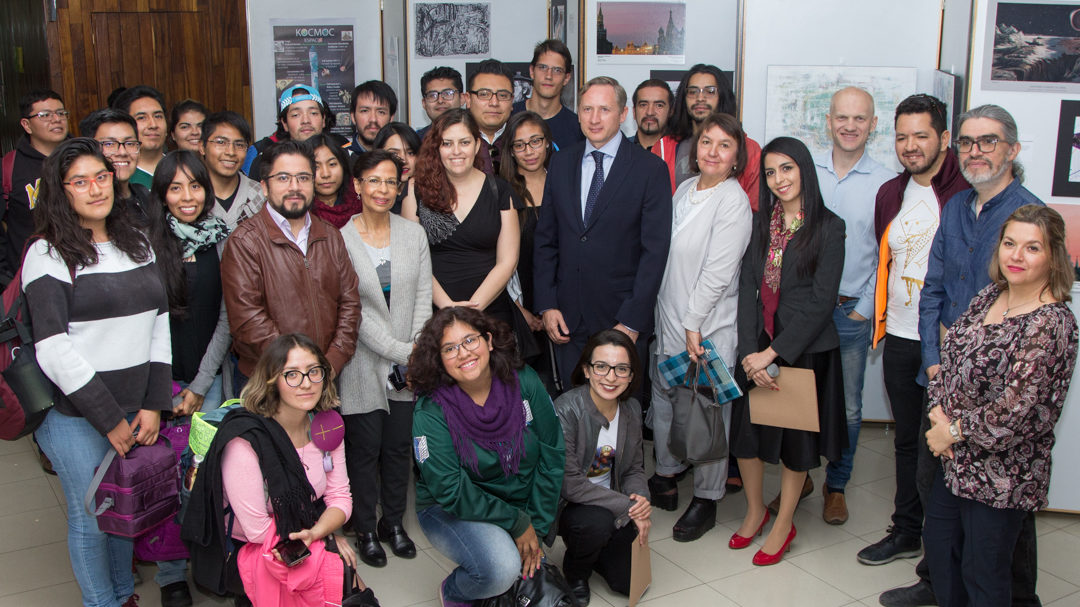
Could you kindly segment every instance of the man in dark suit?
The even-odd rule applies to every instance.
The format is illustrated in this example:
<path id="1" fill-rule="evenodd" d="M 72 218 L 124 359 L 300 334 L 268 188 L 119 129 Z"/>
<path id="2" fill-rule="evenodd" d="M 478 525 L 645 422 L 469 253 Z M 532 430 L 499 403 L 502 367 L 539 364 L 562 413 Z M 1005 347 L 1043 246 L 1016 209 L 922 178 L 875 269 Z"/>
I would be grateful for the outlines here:
<path id="1" fill-rule="evenodd" d="M 569 378 L 590 334 L 613 327 L 635 339 L 642 360 L 647 360 L 645 346 L 653 329 L 653 313 L 670 243 L 672 204 L 670 183 L 665 162 L 620 134 L 620 125 L 627 115 L 626 92 L 613 78 L 597 77 L 586 83 L 581 92 L 578 115 L 585 140 L 552 157 L 543 200 L 543 210 L 535 234 L 534 278 L 536 310 L 541 311 L 545 329 L 556 346 L 558 370 L 564 386 L 569 388 Z"/>

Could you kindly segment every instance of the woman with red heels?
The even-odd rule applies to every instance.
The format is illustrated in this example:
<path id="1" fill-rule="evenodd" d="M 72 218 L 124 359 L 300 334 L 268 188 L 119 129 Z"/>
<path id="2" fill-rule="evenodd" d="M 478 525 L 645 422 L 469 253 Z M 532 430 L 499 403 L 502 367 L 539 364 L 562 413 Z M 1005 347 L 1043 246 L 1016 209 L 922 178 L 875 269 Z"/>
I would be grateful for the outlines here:
<path id="1" fill-rule="evenodd" d="M 845 222 L 825 207 L 818 187 L 815 166 L 806 146 L 796 139 L 783 137 L 772 140 L 762 151 L 760 201 L 740 275 L 738 321 L 739 380 L 766 389 L 778 389 L 769 365 L 805 368 L 815 370 L 820 433 L 753 424 L 750 420 L 748 397 L 741 397 L 734 402 L 731 428 L 732 452 L 738 460 L 748 506 L 743 522 L 728 544 L 731 549 L 747 548 L 769 520 L 763 494 L 764 463 L 782 463 L 780 504 L 775 522 L 752 561 L 756 566 L 779 563 L 797 533 L 792 520 L 808 470 L 820 466 L 820 457 L 838 459 L 847 439 L 838 337 L 831 315 L 837 302 L 840 274 L 843 265 Z"/>

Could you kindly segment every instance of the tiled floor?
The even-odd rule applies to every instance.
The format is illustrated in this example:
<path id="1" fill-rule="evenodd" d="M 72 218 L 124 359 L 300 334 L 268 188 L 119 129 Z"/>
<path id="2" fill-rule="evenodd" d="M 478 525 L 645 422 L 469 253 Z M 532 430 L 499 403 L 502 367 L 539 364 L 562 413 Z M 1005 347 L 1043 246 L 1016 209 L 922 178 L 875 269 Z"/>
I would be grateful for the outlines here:
<path id="1" fill-rule="evenodd" d="M 847 491 L 851 517 L 844 526 L 829 526 L 820 519 L 822 500 L 819 491 L 802 503 L 796 517 L 797 537 L 788 556 L 778 565 L 759 569 L 749 563 L 754 550 L 730 551 L 726 540 L 738 526 L 746 506 L 740 493 L 726 498 L 718 506 L 718 526 L 697 541 L 687 544 L 673 542 L 670 529 L 680 512 L 656 511 L 651 537 L 653 582 L 642 604 L 655 607 L 812 606 L 876 605 L 879 592 L 915 581 L 914 559 L 876 567 L 862 566 L 855 561 L 856 551 L 881 538 L 890 518 L 893 488 L 892 437 L 887 427 L 869 424 L 862 433 L 852 482 Z M 40 471 L 28 440 L 0 443 L 0 583 L 0 607 L 79 605 L 79 592 L 71 571 L 66 548 L 65 505 L 58 481 Z M 405 525 L 421 550 L 416 559 L 406 560 L 391 556 L 387 568 L 374 569 L 361 565 L 361 576 L 372 586 L 384 607 L 437 607 L 437 585 L 454 565 L 429 546 L 410 511 Z M 1080 606 L 1080 516 L 1046 513 L 1039 515 L 1039 593 L 1045 606 Z M 142 607 L 159 606 L 160 594 L 153 583 L 154 565 L 139 566 L 145 582 L 137 588 Z M 592 577 L 593 607 L 625 607 L 626 600 L 612 594 L 598 576 Z M 231 601 L 197 593 L 195 605 L 231 605 Z M 771 469 L 766 478 L 767 498 L 777 490 L 780 475 Z M 561 540 L 550 553 L 555 563 L 561 563 Z M 690 490 L 690 478 L 681 486 L 683 508 Z M 817 487 L 821 486 L 824 470 L 812 473 Z"/>

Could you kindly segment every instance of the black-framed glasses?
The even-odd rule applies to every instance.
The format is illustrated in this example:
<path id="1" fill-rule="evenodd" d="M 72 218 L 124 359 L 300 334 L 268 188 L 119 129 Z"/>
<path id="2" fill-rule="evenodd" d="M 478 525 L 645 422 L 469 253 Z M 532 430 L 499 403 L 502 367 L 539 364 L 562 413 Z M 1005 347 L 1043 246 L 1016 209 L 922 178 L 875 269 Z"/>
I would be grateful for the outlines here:
<path id="1" fill-rule="evenodd" d="M 696 97 L 703 93 L 708 96 L 712 96 L 718 93 L 718 86 L 707 86 L 703 87 L 691 86 L 686 89 L 687 96 L 692 97 Z"/>
<path id="2" fill-rule="evenodd" d="M 231 147 L 235 150 L 246 150 L 249 146 L 246 140 L 230 140 L 224 137 L 218 137 L 213 139 L 209 139 L 208 142 L 218 148 L 222 148 Z"/>
<path id="3" fill-rule="evenodd" d="M 1000 140 L 998 136 L 994 135 L 985 135 L 974 139 L 966 136 L 958 137 L 955 142 L 957 151 L 961 153 L 969 153 L 973 146 L 977 145 L 980 152 L 985 153 L 990 153 L 994 151 Z"/>
<path id="4" fill-rule="evenodd" d="M 374 188 L 378 188 L 384 184 L 391 189 L 395 189 L 400 185 L 400 181 L 392 178 L 388 179 L 383 179 L 376 177 L 370 177 L 360 180 Z"/>
<path id="5" fill-rule="evenodd" d="M 496 91 L 484 88 L 478 90 L 468 91 L 482 101 L 489 101 L 493 95 L 501 102 L 509 101 L 513 99 L 513 92 L 508 90 L 503 89 Z"/>
<path id="6" fill-rule="evenodd" d="M 566 69 L 562 67 L 556 66 L 551 66 L 539 63 L 534 65 L 534 69 L 545 73 L 550 72 L 557 76 L 561 76 L 566 73 Z"/>
<path id="7" fill-rule="evenodd" d="M 91 178 L 78 178 L 63 183 L 63 185 L 71 187 L 76 193 L 84 193 L 89 191 L 92 183 L 96 183 L 100 188 L 105 189 L 111 187 L 114 176 L 112 172 L 104 171 Z"/>
<path id="8" fill-rule="evenodd" d="M 525 150 L 526 146 L 532 149 L 539 149 L 545 144 L 546 138 L 543 136 L 535 136 L 526 141 L 522 140 L 516 140 L 511 143 L 511 147 L 514 152 L 521 152 Z"/>
<path id="9" fill-rule="evenodd" d="M 633 371 L 630 365 L 624 364 L 610 365 L 609 363 L 601 361 L 594 361 L 589 364 L 595 374 L 600 377 L 606 377 L 609 372 L 613 370 L 617 378 L 627 378 L 631 376 Z"/>
<path id="10" fill-rule="evenodd" d="M 44 110 L 24 116 L 24 118 L 29 119 L 38 118 L 44 121 L 49 121 L 55 116 L 66 119 L 70 113 L 64 109 L 58 110 Z"/>
<path id="11" fill-rule="evenodd" d="M 128 153 L 137 154 L 141 148 L 141 142 L 134 140 L 119 141 L 112 139 L 107 139 L 99 141 L 105 155 L 111 155 L 117 153 L 122 146 Z"/>
<path id="12" fill-rule="evenodd" d="M 306 372 L 302 372 L 294 369 L 285 371 L 281 374 L 287 385 L 291 387 L 299 387 L 303 382 L 305 377 L 313 384 L 321 383 L 325 379 L 326 373 L 326 369 L 322 366 L 314 366 Z"/>
<path id="13" fill-rule="evenodd" d="M 431 90 L 423 94 L 423 98 L 430 102 L 434 102 L 440 97 L 447 101 L 452 101 L 459 92 L 453 88 L 446 88 L 448 89 L 436 90 Z"/>
<path id="14" fill-rule="evenodd" d="M 458 355 L 461 348 L 463 348 L 467 351 L 472 352 L 477 350 L 480 346 L 484 336 L 478 334 L 467 335 L 460 343 L 445 345 L 440 350 L 442 358 L 452 358 Z"/>
<path id="15" fill-rule="evenodd" d="M 288 186 L 294 178 L 298 184 L 305 185 L 311 183 L 314 177 L 312 173 L 304 172 L 293 174 L 285 172 L 280 172 L 268 176 L 267 181 L 271 183 L 275 183 L 281 186 Z"/>

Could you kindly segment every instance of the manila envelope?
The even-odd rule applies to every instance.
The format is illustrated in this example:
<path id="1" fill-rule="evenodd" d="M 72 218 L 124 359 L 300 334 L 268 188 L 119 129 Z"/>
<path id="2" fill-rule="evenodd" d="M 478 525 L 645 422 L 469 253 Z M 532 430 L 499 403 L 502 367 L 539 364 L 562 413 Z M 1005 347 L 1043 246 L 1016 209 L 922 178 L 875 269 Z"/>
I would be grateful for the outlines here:
<path id="1" fill-rule="evenodd" d="M 815 374 L 813 370 L 789 367 L 780 367 L 780 372 L 775 381 L 780 389 L 776 391 L 766 388 L 755 386 L 748 393 L 751 422 L 755 424 L 815 432 L 820 432 Z"/>
<path id="2" fill-rule="evenodd" d="M 631 573 L 629 599 L 629 607 L 635 607 L 651 584 L 651 551 L 647 542 L 643 547 L 635 537 L 631 549 Z"/>

